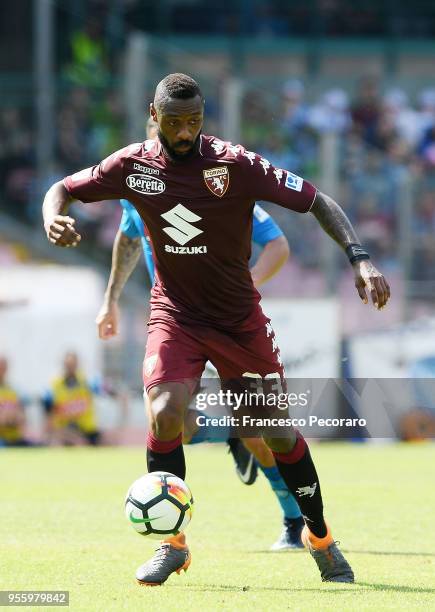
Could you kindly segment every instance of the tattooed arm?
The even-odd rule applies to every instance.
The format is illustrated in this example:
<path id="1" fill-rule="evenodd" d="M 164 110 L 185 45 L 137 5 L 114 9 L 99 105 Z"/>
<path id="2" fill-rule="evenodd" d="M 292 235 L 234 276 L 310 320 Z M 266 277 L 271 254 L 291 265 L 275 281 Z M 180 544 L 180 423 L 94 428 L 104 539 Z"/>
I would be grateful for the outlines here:
<path id="1" fill-rule="evenodd" d="M 118 301 L 126 282 L 135 268 L 140 256 L 142 250 L 140 238 L 130 238 L 124 234 L 121 230 L 118 230 L 113 246 L 112 257 L 112 265 L 109 279 L 105 295 L 105 300 L 109 302 Z"/>
<path id="2" fill-rule="evenodd" d="M 355 231 L 346 215 L 340 206 L 330 197 L 320 192 L 318 192 L 310 212 L 314 215 L 321 226 L 326 233 L 345 250 L 351 245 L 360 245 L 360 242 Z M 370 291 L 372 301 L 376 308 L 381 309 L 386 305 L 390 296 L 390 288 L 385 278 L 373 265 L 369 259 L 356 261 L 352 264 L 355 276 L 355 285 L 359 295 L 364 303 L 368 303 L 366 288 Z"/>
<path id="3" fill-rule="evenodd" d="M 117 334 L 119 317 L 118 301 L 126 282 L 135 268 L 142 250 L 141 242 L 141 238 L 130 238 L 118 230 L 114 243 L 112 253 L 112 265 L 109 280 L 105 293 L 104 300 L 96 319 L 99 337 L 102 339 L 107 339 Z"/>
<path id="4" fill-rule="evenodd" d="M 340 206 L 331 198 L 325 194 L 318 192 L 310 211 L 316 218 L 326 233 L 344 249 L 351 243 L 359 243 L 358 238 L 349 220 Z"/>

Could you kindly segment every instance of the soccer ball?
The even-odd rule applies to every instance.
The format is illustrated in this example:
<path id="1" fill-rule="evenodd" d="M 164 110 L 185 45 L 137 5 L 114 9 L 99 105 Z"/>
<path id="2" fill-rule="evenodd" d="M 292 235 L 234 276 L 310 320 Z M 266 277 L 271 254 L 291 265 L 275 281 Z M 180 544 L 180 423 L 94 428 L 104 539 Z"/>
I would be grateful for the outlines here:
<path id="1" fill-rule="evenodd" d="M 126 516 L 130 523 L 137 532 L 155 539 L 161 539 L 175 535 L 184 530 L 190 521 L 192 516 L 193 498 L 189 488 L 182 479 L 168 472 L 152 472 L 136 480 L 131 486 L 127 494 L 125 502 L 125 510 Z"/>

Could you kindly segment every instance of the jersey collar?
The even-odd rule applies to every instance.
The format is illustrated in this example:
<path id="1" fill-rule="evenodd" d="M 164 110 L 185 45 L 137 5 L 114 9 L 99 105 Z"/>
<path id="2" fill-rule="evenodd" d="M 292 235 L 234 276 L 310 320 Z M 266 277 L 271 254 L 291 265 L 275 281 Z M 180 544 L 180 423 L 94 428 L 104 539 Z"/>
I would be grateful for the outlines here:
<path id="1" fill-rule="evenodd" d="M 147 149 L 146 144 L 144 145 L 150 159 L 154 159 L 158 157 L 163 154 L 163 146 L 158 138 L 154 143 L 152 147 Z M 204 134 L 200 134 L 200 144 L 198 150 L 199 156 L 204 157 L 203 149 L 203 145 L 208 142 L 204 139 Z M 150 141 L 149 140 L 144 142 L 146 143 Z"/>
<path id="2" fill-rule="evenodd" d="M 149 139 L 144 142 L 144 147 L 146 152 L 149 159 L 154 159 L 160 155 L 161 153 L 162 146 L 159 140 L 158 139 L 153 141 Z M 151 143 L 153 144 L 148 144 Z"/>

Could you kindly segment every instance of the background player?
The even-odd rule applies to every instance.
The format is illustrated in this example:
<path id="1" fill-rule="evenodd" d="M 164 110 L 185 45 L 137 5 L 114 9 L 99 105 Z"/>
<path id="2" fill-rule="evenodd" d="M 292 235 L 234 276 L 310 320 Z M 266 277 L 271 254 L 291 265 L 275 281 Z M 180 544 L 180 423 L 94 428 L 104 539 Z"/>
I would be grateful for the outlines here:
<path id="1" fill-rule="evenodd" d="M 27 446 L 32 444 L 25 438 L 25 424 L 26 420 L 23 402 L 16 390 L 7 382 L 8 362 L 4 356 L 0 356 L 0 446 Z"/>
<path id="2" fill-rule="evenodd" d="M 187 75 L 175 74 L 166 76 L 158 85 L 149 111 L 159 125 L 159 141 L 151 144 L 137 143 L 116 152 L 97 166 L 83 170 L 54 184 L 46 195 L 43 206 L 44 224 L 48 240 L 58 246 L 76 246 L 81 238 L 74 228 L 75 220 L 66 214 L 72 198 L 87 202 L 124 198 L 132 201 L 143 219 L 152 239 L 158 279 L 152 290 L 150 328 L 144 365 L 144 374 L 152 432 L 148 435 L 147 454 L 149 471 L 164 470 L 185 478 L 185 463 L 181 436 L 184 412 L 208 358 L 213 362 L 223 380 L 236 379 L 247 387 L 252 380 L 243 376 L 252 373 L 262 380 L 273 374 L 275 382 L 284 382 L 284 372 L 272 327 L 258 305 L 260 297 L 253 285 L 248 266 L 250 251 L 253 205 L 256 200 L 268 200 L 296 212 L 311 212 L 324 230 L 346 253 L 354 271 L 356 288 L 363 302 L 368 304 L 367 287 L 375 307 L 382 310 L 391 295 L 387 282 L 371 263 L 347 217 L 336 202 L 303 179 L 286 170 L 273 167 L 268 160 L 239 146 L 202 134 L 204 99 L 198 84 Z M 353 572 L 334 541 L 323 516 L 323 504 L 319 479 L 306 442 L 293 428 L 278 432 L 263 431 L 262 435 L 274 454 L 280 473 L 288 487 L 297 498 L 305 519 L 303 540 L 317 564 L 323 581 L 354 582 Z M 188 568 L 191 559 L 184 533 L 161 544 L 153 559 L 138 569 L 136 576 L 141 584 L 161 584 L 173 572 Z M 138 178 L 137 165 L 144 170 Z"/>
<path id="3" fill-rule="evenodd" d="M 47 417 L 46 431 L 49 443 L 65 445 L 98 445 L 103 443 L 103 437 L 98 428 L 96 411 L 94 399 L 96 395 L 107 395 L 117 399 L 120 403 L 121 415 L 125 410 L 126 396 L 97 378 L 90 381 L 80 369 L 78 355 L 72 351 L 68 351 L 64 356 L 62 366 L 62 373 L 54 379 L 49 390 L 44 394 L 42 401 Z"/>
<path id="4" fill-rule="evenodd" d="M 99 390 L 96 383 L 89 382 L 83 372 L 79 371 L 79 361 L 76 353 L 71 351 L 64 355 L 61 374 L 53 380 L 50 388 L 43 396 L 42 401 L 47 417 L 47 434 L 50 444 L 79 445 L 87 444 L 96 445 L 100 442 L 101 436 L 97 426 L 94 396 Z"/>

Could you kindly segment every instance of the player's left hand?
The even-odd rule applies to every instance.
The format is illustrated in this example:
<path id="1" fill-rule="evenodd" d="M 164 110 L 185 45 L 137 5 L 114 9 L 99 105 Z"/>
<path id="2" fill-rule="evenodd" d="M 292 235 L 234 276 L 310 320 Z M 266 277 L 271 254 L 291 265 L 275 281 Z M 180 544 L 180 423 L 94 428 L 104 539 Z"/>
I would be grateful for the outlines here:
<path id="1" fill-rule="evenodd" d="M 385 307 L 390 297 L 390 288 L 385 278 L 375 267 L 369 260 L 362 260 L 354 263 L 353 267 L 355 275 L 355 286 L 362 301 L 367 305 L 368 299 L 366 289 L 370 292 L 371 298 L 374 306 L 379 310 Z"/>

